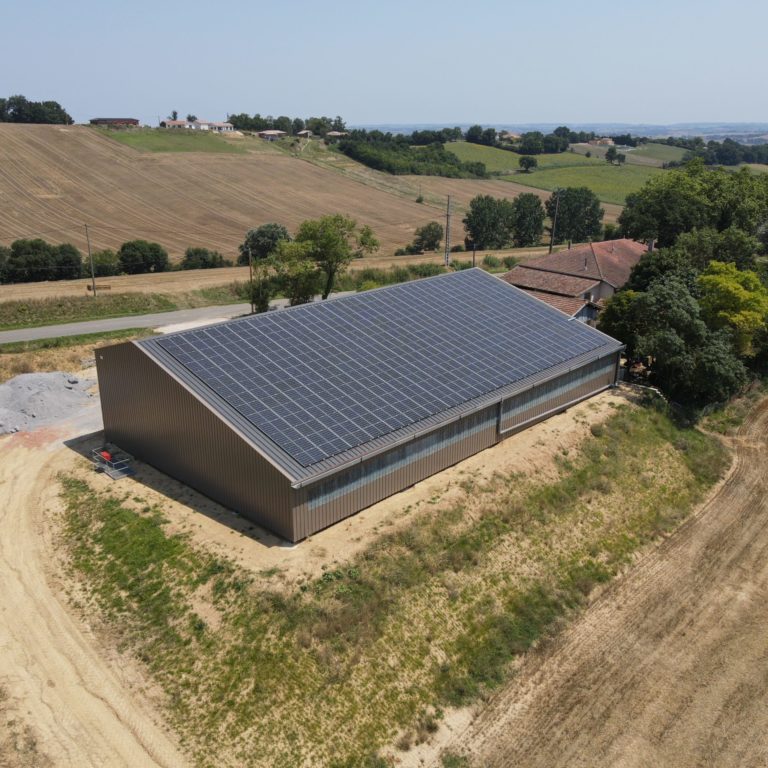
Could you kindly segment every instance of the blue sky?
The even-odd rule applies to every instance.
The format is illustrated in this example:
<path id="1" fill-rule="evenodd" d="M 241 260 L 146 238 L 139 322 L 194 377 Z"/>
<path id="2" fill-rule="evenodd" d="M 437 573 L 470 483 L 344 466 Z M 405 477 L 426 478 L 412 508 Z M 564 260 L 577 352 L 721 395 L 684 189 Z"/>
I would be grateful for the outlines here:
<path id="1" fill-rule="evenodd" d="M 31 99 L 58 99 L 79 122 L 94 116 L 132 116 L 153 123 L 173 109 L 208 119 L 223 119 L 228 112 L 299 115 L 340 114 L 350 123 L 415 122 L 436 123 L 621 122 L 768 121 L 768 103 L 764 88 L 768 62 L 764 37 L 768 21 L 768 3 L 763 0 L 650 0 L 612 3 L 517 0 L 390 0 L 375 3 L 322 0 L 204 0 L 0 0 L 0 95 L 22 93 Z"/>

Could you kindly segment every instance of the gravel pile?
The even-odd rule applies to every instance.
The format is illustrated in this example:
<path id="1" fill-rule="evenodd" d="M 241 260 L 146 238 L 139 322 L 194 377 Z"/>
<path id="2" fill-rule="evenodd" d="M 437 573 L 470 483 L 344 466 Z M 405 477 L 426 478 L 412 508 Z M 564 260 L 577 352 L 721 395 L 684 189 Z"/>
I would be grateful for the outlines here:
<path id="1" fill-rule="evenodd" d="M 0 434 L 10 433 L 32 429 L 69 416 L 77 412 L 92 395 L 87 391 L 95 382 L 90 379 L 81 379 L 71 374 L 60 372 L 36 373 L 19 375 L 0 386 Z"/>

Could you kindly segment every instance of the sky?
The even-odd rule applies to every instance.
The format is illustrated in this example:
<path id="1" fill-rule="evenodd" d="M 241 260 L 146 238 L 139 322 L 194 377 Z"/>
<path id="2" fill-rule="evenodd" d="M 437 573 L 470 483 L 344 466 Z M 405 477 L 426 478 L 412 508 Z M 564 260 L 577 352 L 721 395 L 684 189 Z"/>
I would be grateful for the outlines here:
<path id="1" fill-rule="evenodd" d="M 0 97 L 20 93 L 33 100 L 58 100 L 78 122 L 97 116 L 135 117 L 151 125 L 175 110 L 211 120 L 223 119 L 230 113 L 343 116 L 348 124 L 405 123 L 467 124 L 594 123 L 768 122 L 768 103 L 764 90 L 768 53 L 763 37 L 768 23 L 768 3 L 763 0 L 653 0 L 608 2 L 549 0 L 391 0 L 374 2 L 343 0 L 204 0 L 0 0 Z"/>

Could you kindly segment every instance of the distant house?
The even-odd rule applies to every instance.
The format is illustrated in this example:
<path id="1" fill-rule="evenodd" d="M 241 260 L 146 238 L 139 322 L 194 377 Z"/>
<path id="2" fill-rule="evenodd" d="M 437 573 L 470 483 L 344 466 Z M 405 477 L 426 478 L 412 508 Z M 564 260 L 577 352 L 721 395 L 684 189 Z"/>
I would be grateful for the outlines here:
<path id="1" fill-rule="evenodd" d="M 596 139 L 590 140 L 588 143 L 593 146 L 614 146 L 615 143 L 613 139 L 609 137 L 604 137 Z"/>
<path id="2" fill-rule="evenodd" d="M 275 141 L 286 136 L 288 134 L 284 131 L 275 129 L 266 129 L 268 130 L 259 131 L 257 135 L 261 138 L 268 141 Z"/>
<path id="3" fill-rule="evenodd" d="M 299 137 L 306 138 L 312 138 L 314 134 L 313 134 L 311 130 L 309 130 L 305 129 L 305 130 L 300 131 L 295 134 Z"/>
<path id="4" fill-rule="evenodd" d="M 500 140 L 503 141 L 512 142 L 520 140 L 522 138 L 521 134 L 513 132 L 507 131 L 501 131 L 499 135 Z"/>
<path id="5" fill-rule="evenodd" d="M 169 129 L 182 129 L 202 131 L 211 131 L 221 133 L 234 131 L 234 127 L 231 123 L 227 122 L 204 121 L 200 120 L 191 121 L 185 120 L 165 120 L 160 123 L 161 127 Z"/>
<path id="6" fill-rule="evenodd" d="M 581 321 L 588 322 L 595 320 L 605 299 L 609 298 L 628 281 L 632 269 L 648 249 L 645 244 L 626 239 L 592 243 L 547 255 L 517 266 L 501 277 L 507 282 L 529 293 Z"/>
<path id="7" fill-rule="evenodd" d="M 344 131 L 330 131 L 325 134 L 326 138 L 335 139 L 345 137 L 349 135 L 349 133 Z"/>
<path id="8" fill-rule="evenodd" d="M 111 127 L 135 127 L 139 126 L 139 120 L 134 118 L 94 118 L 89 121 L 91 125 Z"/>

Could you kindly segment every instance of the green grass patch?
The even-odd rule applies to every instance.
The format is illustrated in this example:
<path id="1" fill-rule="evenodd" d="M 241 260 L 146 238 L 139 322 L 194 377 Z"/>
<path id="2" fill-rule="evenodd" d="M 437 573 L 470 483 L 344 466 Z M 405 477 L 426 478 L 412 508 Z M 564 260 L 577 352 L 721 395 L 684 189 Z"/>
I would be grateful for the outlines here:
<path id="1" fill-rule="evenodd" d="M 628 150 L 623 150 L 627 156 L 627 161 L 631 162 L 633 157 L 651 158 L 660 162 L 664 163 L 682 160 L 686 152 L 683 148 L 654 143 L 650 143 Z"/>
<path id="2" fill-rule="evenodd" d="M 111 139 L 140 151 L 157 152 L 196 152 L 242 154 L 247 151 L 246 146 L 239 141 L 235 143 L 217 134 L 206 131 L 195 131 L 184 129 L 143 128 L 120 130 L 104 128 L 93 128 L 98 132 Z"/>
<path id="3" fill-rule="evenodd" d="M 627 195 L 640 190 L 648 180 L 665 171 L 655 167 L 626 164 L 622 166 L 610 165 L 603 161 L 595 165 L 544 169 L 525 175 L 505 176 L 505 180 L 521 183 L 537 188 L 551 190 L 561 187 L 587 187 L 593 191 L 602 202 L 624 204 Z"/>
<path id="4" fill-rule="evenodd" d="M 165 692 L 169 714 L 186 747 L 200 765 L 287 766 L 302 764 L 345 766 L 384 766 L 376 751 L 400 730 L 430 731 L 442 706 L 471 702 L 507 679 L 510 660 L 550 634 L 584 601 L 594 586 L 606 582 L 627 563 L 636 549 L 676 525 L 727 467 L 727 454 L 716 439 L 691 429 L 680 429 L 657 410 L 622 407 L 574 455 L 561 459 L 559 479 L 542 485 L 510 474 L 480 485 L 469 476 L 451 504 L 431 503 L 413 512 L 409 524 L 382 536 L 349 562 L 327 569 L 322 576 L 279 591 L 269 580 L 195 547 L 186 536 L 168 533 L 161 509 L 143 506 L 141 500 L 94 492 L 84 480 L 63 477 L 64 539 L 90 600 L 119 638 L 120 647 L 138 656 Z M 526 564 L 520 574 L 495 560 L 516 545 Z M 660 455 L 673 473 L 654 481 Z"/>
<path id="5" fill-rule="evenodd" d="M 519 171 L 519 160 L 522 155 L 512 151 L 465 142 L 451 142 L 445 145 L 447 149 L 464 162 L 483 162 L 490 173 L 505 175 Z M 540 169 L 577 167 L 595 165 L 602 162 L 594 158 L 589 158 L 575 152 L 568 151 L 557 154 L 541 154 L 535 156 L 538 163 L 538 168 L 528 174 L 520 174 L 520 183 L 527 183 L 523 181 L 536 174 Z"/>
<path id="6" fill-rule="evenodd" d="M 0 354 L 20 354 L 45 350 L 67 348 L 77 346 L 121 341 L 129 338 L 133 339 L 145 337 L 155 334 L 151 329 L 132 328 L 128 329 L 70 336 L 57 337 L 27 341 L 0 344 Z"/>

